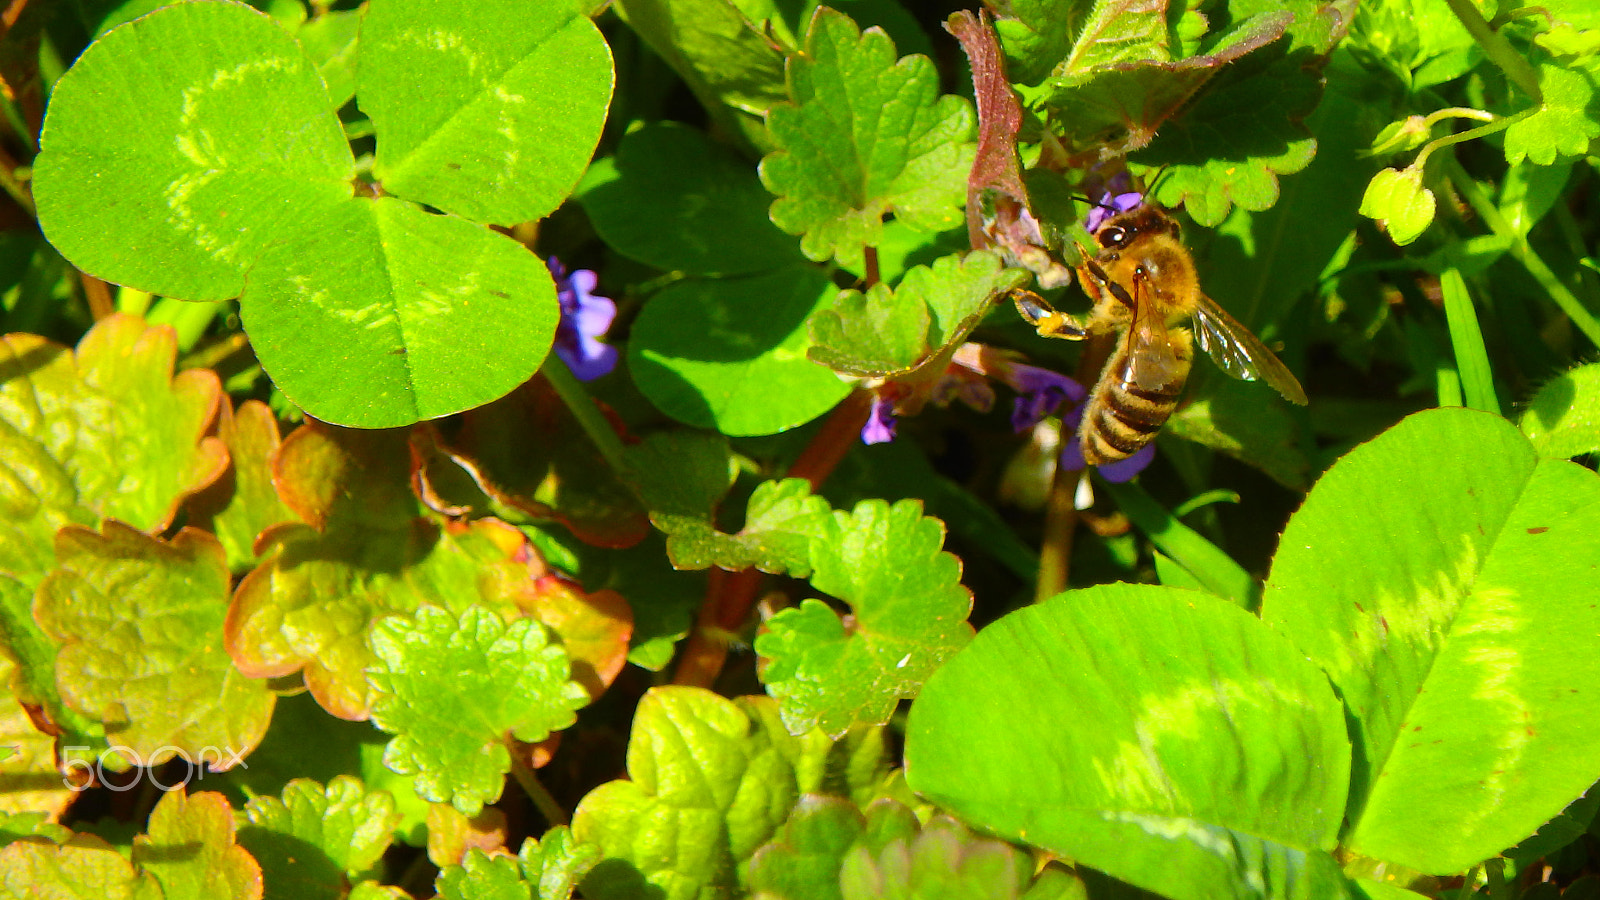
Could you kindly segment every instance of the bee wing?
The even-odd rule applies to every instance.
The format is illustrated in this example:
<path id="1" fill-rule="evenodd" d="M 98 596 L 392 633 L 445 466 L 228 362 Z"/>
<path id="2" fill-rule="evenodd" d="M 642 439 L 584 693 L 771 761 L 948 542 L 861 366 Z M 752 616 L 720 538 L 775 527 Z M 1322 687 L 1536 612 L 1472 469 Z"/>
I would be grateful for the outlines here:
<path id="1" fill-rule="evenodd" d="M 1141 389 L 1161 393 L 1171 392 L 1175 383 L 1180 385 L 1188 371 L 1171 342 L 1171 332 L 1155 302 L 1136 302 L 1121 285 L 1113 282 L 1108 285 L 1118 299 L 1133 309 L 1134 315 L 1129 341 L 1138 351 L 1129 355 L 1134 384 Z"/>
<path id="2" fill-rule="evenodd" d="M 1263 380 L 1290 401 L 1299 405 L 1307 405 L 1307 398 L 1299 382 L 1270 349 L 1210 298 L 1201 294 L 1195 312 L 1199 344 L 1227 375 L 1244 380 Z"/>

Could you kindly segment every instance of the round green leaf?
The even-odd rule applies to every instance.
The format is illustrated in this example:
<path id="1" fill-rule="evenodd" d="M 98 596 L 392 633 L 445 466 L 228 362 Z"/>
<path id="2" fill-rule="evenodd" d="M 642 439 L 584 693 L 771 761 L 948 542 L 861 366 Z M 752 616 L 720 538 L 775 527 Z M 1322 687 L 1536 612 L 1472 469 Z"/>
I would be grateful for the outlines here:
<path id="1" fill-rule="evenodd" d="M 628 364 L 642 392 L 664 412 L 687 424 L 712 428 L 729 435 L 773 434 L 803 424 L 828 410 L 847 394 L 849 387 L 826 368 L 809 361 L 806 320 L 815 309 L 831 300 L 836 291 L 820 270 L 795 266 L 748 279 L 679 282 L 654 297 L 635 321 Z"/>
<path id="2" fill-rule="evenodd" d="M 1220 897 L 1339 897 L 1346 890 L 1330 851 L 1343 815 L 1349 757 L 1342 712 L 1324 677 L 1297 649 L 1238 607 L 1193 591 L 1120 583 L 1072 592 L 1000 619 L 933 675 L 912 707 L 907 727 L 906 768 L 908 786 L 975 825 L 1062 854 L 1148 890 L 1179 900 Z"/>
<path id="3" fill-rule="evenodd" d="M 260 249 L 296 224 L 305 207 L 326 205 L 350 197 L 355 165 L 322 80 L 295 40 L 274 20 L 237 2 L 206 2 L 169 6 L 115 29 L 90 46 L 54 87 L 35 165 L 33 187 L 41 225 L 50 241 L 76 266 L 102 279 L 192 301 L 238 297 Z"/>
<path id="4" fill-rule="evenodd" d="M 508 224 L 539 219 L 553 209 L 573 190 L 591 157 L 605 119 L 613 82 L 609 48 L 592 22 L 580 13 L 578 2 L 522 2 L 518 0 L 376 0 L 368 8 L 362 30 L 359 104 L 372 119 L 379 139 L 374 170 L 387 191 L 476 221 Z"/>
<path id="5" fill-rule="evenodd" d="M 1600 698 L 1590 688 L 1600 677 L 1600 568 L 1600 476 L 1561 460 L 1540 460 L 1526 438 L 1501 417 L 1460 408 L 1419 412 L 1337 463 L 1316 486 L 1285 532 L 1263 599 L 1263 617 L 1326 671 L 1347 706 L 1356 743 L 1347 847 L 1356 852 L 1436 875 L 1461 871 L 1534 833 L 1600 778 Z"/>
<path id="6" fill-rule="evenodd" d="M 308 212 L 300 228 L 284 235 L 265 252 L 241 300 L 241 317 L 261 363 L 287 397 L 322 421 L 362 428 L 399 426 L 475 407 L 501 397 L 533 374 L 550 349 L 559 313 L 554 286 L 544 263 L 514 240 L 456 218 L 431 214 L 392 198 L 354 200 Z M 341 235 L 342 245 L 327 241 L 328 234 Z"/>
<path id="7" fill-rule="evenodd" d="M 1591 363 L 1561 374 L 1541 387 L 1528 404 L 1518 424 L 1543 457 L 1564 458 L 1600 452 L 1600 364 Z"/>
<path id="8" fill-rule="evenodd" d="M 770 197 L 756 175 L 755 167 L 695 129 L 664 122 L 639 128 L 625 136 L 614 157 L 596 163 L 586 177 L 581 201 L 599 235 L 620 253 L 662 269 L 708 274 L 739 274 L 772 269 L 802 260 L 796 240 L 777 229 L 767 215 Z"/>

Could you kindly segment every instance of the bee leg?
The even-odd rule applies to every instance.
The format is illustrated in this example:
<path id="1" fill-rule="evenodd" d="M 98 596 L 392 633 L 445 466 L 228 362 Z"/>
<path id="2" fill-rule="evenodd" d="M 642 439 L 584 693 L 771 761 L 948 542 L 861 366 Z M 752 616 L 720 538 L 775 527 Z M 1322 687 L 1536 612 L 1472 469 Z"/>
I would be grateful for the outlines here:
<path id="1" fill-rule="evenodd" d="M 1120 302 L 1130 310 L 1134 308 L 1135 304 L 1125 287 L 1111 279 L 1095 259 L 1085 259 L 1084 266 L 1099 286 L 1108 291 Z"/>
<path id="2" fill-rule="evenodd" d="M 1045 337 L 1054 337 L 1071 340 L 1080 340 L 1086 337 L 1088 333 L 1082 325 L 1075 319 L 1054 309 L 1040 297 L 1032 292 L 1019 290 L 1013 293 L 1013 300 L 1021 316 L 1036 328 L 1038 334 Z"/>

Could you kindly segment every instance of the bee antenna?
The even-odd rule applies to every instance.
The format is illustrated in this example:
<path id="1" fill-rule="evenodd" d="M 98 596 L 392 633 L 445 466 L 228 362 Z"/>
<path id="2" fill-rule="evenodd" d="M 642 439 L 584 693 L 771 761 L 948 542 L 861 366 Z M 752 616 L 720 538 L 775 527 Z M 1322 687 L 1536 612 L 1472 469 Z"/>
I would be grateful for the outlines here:
<path id="1" fill-rule="evenodd" d="M 1157 171 L 1155 178 L 1150 181 L 1149 186 L 1146 192 L 1146 196 L 1152 197 L 1156 194 L 1156 190 L 1169 168 L 1170 164 L 1163 164 Z"/>
<path id="2" fill-rule="evenodd" d="M 1116 208 L 1112 205 L 1108 203 L 1093 200 L 1087 197 L 1080 195 L 1070 195 L 1070 199 L 1081 201 L 1089 205 L 1113 212 L 1117 212 Z"/>

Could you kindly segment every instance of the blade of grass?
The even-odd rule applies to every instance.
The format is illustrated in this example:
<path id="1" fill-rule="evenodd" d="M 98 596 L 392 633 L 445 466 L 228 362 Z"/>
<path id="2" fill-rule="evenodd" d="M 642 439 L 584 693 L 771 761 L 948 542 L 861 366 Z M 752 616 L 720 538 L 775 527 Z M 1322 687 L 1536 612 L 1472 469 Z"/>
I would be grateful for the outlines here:
<path id="1" fill-rule="evenodd" d="M 1255 609 L 1259 600 L 1259 586 L 1251 575 L 1221 549 L 1181 522 L 1139 486 L 1133 483 L 1117 484 L 1103 482 L 1099 485 L 1117 504 L 1133 525 L 1149 537 L 1156 547 L 1185 569 L 1210 591 L 1247 609 Z"/>
<path id="2" fill-rule="evenodd" d="M 1476 311 L 1464 280 L 1458 270 L 1450 268 L 1441 275 L 1443 303 L 1465 404 L 1469 408 L 1500 414 L 1501 410 L 1495 391 L 1492 371 L 1484 345 Z"/>
<path id="3" fill-rule="evenodd" d="M 1510 240 L 1509 253 L 1539 282 L 1551 299 L 1583 334 L 1596 346 L 1600 348 L 1600 322 L 1567 287 L 1532 249 L 1525 237 L 1517 233 L 1482 189 L 1451 155 L 1442 154 L 1444 167 L 1452 183 L 1494 233 Z"/>

